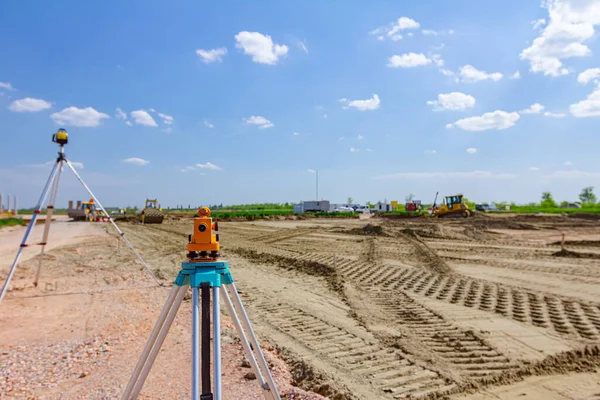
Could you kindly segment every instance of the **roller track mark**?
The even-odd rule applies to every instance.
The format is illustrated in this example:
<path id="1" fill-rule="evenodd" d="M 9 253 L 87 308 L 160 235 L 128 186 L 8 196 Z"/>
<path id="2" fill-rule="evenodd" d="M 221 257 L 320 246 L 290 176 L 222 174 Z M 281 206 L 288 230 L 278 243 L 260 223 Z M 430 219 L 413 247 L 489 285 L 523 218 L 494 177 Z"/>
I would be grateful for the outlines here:
<path id="1" fill-rule="evenodd" d="M 466 377 L 477 381 L 486 379 L 493 375 L 517 369 L 518 365 L 514 363 L 488 345 L 470 331 L 463 331 L 421 305 L 404 293 L 395 291 L 372 291 L 373 301 L 384 310 L 386 317 L 391 317 L 394 323 L 403 328 L 407 328 L 411 334 L 447 362 L 452 364 Z"/>
<path id="2" fill-rule="evenodd" d="M 437 373 L 411 363 L 401 351 L 384 346 L 376 338 L 366 339 L 299 309 L 284 303 L 271 302 L 262 298 L 252 305 L 273 327 L 298 341 L 308 349 L 350 373 L 352 379 L 371 383 L 374 387 L 379 389 L 381 398 L 422 398 L 432 393 L 446 393 L 456 388 L 455 384 L 446 380 Z"/>

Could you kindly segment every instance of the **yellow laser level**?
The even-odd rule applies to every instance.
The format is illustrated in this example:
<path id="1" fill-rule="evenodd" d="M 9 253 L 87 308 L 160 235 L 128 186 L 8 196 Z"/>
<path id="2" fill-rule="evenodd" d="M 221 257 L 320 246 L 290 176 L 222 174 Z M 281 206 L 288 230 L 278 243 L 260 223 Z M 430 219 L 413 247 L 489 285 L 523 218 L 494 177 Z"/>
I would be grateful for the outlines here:
<path id="1" fill-rule="evenodd" d="M 60 128 L 52 137 L 52 141 L 59 144 L 63 146 L 68 143 L 68 134 L 66 130 L 62 128 Z"/>
<path id="2" fill-rule="evenodd" d="M 191 260 L 215 260 L 220 256 L 219 252 L 220 248 L 218 229 L 218 222 L 213 222 L 210 216 L 210 209 L 207 207 L 201 207 L 198 211 L 198 217 L 194 219 L 194 229 L 193 233 L 187 237 L 189 242 L 187 247 L 188 253 L 187 257 Z"/>

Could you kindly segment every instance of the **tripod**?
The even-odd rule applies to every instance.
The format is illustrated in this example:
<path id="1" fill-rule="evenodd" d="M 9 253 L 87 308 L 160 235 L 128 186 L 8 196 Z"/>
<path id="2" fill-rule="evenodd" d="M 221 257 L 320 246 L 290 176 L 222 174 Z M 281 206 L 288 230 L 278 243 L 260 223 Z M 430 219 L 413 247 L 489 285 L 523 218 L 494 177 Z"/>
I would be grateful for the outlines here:
<path id="1" fill-rule="evenodd" d="M 37 286 L 41 269 L 43 256 L 48 237 L 61 174 L 65 165 L 70 169 L 92 198 L 100 209 L 109 220 L 142 264 L 160 286 L 161 284 L 152 271 L 116 224 L 110 215 L 104 208 L 90 189 L 86 184 L 66 157 L 64 150 L 64 145 L 68 143 L 68 135 L 62 128 L 58 133 L 53 136 L 53 141 L 59 144 L 60 148 L 57 159 L 53 166 L 50 174 L 35 208 L 31 219 L 28 225 L 16 256 L 0 293 L 0 304 L 7 291 L 23 251 L 28 246 L 27 242 L 38 217 L 41 211 L 43 204 L 50 193 L 42 241 L 37 244 L 42 246 L 36 275 L 33 286 Z"/>
<path id="2" fill-rule="evenodd" d="M 219 294 L 221 295 L 229 314 L 240 337 L 242 346 L 254 372 L 259 381 L 265 400 L 281 400 L 265 359 L 233 281 L 227 262 L 220 261 L 198 262 L 191 260 L 184 262 L 160 315 L 122 396 L 121 400 L 133 400 L 137 398 L 150 371 L 189 287 L 192 289 L 192 400 L 222 400 L 221 379 L 221 352 Z M 213 343 L 214 356 L 213 363 L 214 394 L 211 391 L 210 360 L 210 301 L 212 287 Z M 201 292 L 201 319 L 200 321 L 199 292 Z M 199 335 L 201 321 L 201 338 Z"/>

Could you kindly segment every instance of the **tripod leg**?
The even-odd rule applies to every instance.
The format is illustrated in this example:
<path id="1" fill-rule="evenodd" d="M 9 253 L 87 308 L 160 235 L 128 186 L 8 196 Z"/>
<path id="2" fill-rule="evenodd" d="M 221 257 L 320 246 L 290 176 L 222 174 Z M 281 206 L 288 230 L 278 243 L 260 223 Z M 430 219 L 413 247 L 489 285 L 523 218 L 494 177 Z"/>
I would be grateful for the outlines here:
<path id="1" fill-rule="evenodd" d="M 244 307 L 239 296 L 234 282 L 230 284 L 232 294 L 234 305 L 236 308 L 246 331 L 247 332 L 253 347 L 256 351 L 258 356 L 258 360 L 262 373 L 268 382 L 268 386 L 274 399 L 280 399 L 276 385 L 269 369 L 263 353 L 259 344 Z"/>
<path id="2" fill-rule="evenodd" d="M 69 161 L 65 159 L 66 164 L 71 170 L 79 181 L 84 187 L 104 214 L 108 217 L 111 223 L 121 236 L 124 240 L 128 246 L 133 252 L 141 263 L 146 269 L 150 274 L 159 286 L 163 286 L 161 283 L 140 255 L 129 241 L 125 236 L 124 232 L 122 232 L 116 224 L 111 216 L 106 211 L 91 190 L 85 183 L 74 168 Z"/>
<path id="3" fill-rule="evenodd" d="M 277 390 L 275 386 L 269 386 L 265 381 L 258 365 L 247 338 L 228 292 L 224 287 L 221 293 L 229 314 L 240 337 L 240 341 L 245 352 L 247 358 L 251 365 L 253 371 L 259 380 L 265 399 L 275 399 L 280 400 Z"/>
<path id="4" fill-rule="evenodd" d="M 55 178 L 52 187 L 46 213 L 46 218 L 42 240 L 40 244 L 42 246 L 39 257 L 37 270 L 33 284 L 34 284 L 34 288 L 38 286 L 39 278 L 43 261 L 43 257 L 49 234 L 50 227 L 58 190 L 60 178 L 62 171 L 62 162 L 61 160 L 59 170 L 58 170 Z"/>
<path id="5" fill-rule="evenodd" d="M 199 335 L 200 329 L 199 306 L 199 289 L 196 287 L 192 287 L 192 364 L 192 400 L 198 400 L 200 395 L 200 370 L 199 366 L 200 354 L 200 339 Z"/>
<path id="6" fill-rule="evenodd" d="M 143 367 L 131 393 L 128 397 L 123 398 L 129 400 L 136 399 L 140 392 L 151 369 L 161 347 L 180 307 L 188 287 L 186 284 L 185 286 L 179 287 L 172 306 L 167 315 L 163 325 L 159 332 L 155 343 Z"/>
<path id="7" fill-rule="evenodd" d="M 202 342 L 201 357 L 202 394 L 201 399 L 212 400 L 213 398 L 211 387 L 211 381 L 210 366 L 211 361 L 210 356 L 210 334 L 211 336 L 210 327 L 211 312 L 210 305 L 210 298 L 211 294 L 209 282 L 201 282 L 202 310 L 202 319 L 201 340 Z"/>
<path id="8" fill-rule="evenodd" d="M 170 310 L 171 310 L 177 294 L 180 287 L 174 285 L 171 290 L 164 306 L 161 312 L 150 336 L 147 342 L 138 362 L 126 387 L 122 398 L 123 400 L 127 399 L 131 392 L 147 359 L 149 354 L 155 343 L 159 333 Z"/>
<path id="9" fill-rule="evenodd" d="M 27 245 L 28 238 L 40 212 L 42 205 L 46 198 L 50 186 L 53 181 L 58 170 L 58 166 L 59 162 L 57 160 L 52 170 L 36 206 L 31 220 L 30 221 L 14 261 L 0 293 L 0 304 L 8 289 L 10 283 L 23 250 Z"/>
<path id="10" fill-rule="evenodd" d="M 213 361 L 214 395 L 214 400 L 222 400 L 222 388 L 221 375 L 222 371 L 221 366 L 221 343 L 220 320 L 220 300 L 219 296 L 220 288 L 216 285 L 213 289 Z"/>

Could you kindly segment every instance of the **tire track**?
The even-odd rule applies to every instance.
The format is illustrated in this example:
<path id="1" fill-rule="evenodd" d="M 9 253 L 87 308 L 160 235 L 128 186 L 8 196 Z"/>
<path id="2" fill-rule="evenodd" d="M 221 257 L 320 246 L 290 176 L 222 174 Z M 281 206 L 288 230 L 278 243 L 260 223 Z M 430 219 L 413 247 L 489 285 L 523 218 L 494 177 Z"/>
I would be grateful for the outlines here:
<path id="1" fill-rule="evenodd" d="M 262 298 L 251 305 L 272 326 L 300 343 L 309 350 L 347 372 L 350 379 L 372 385 L 379 391 L 381 398 L 401 399 L 406 398 L 422 398 L 449 393 L 456 389 L 456 385 L 437 373 L 419 366 L 409 361 L 401 351 L 385 346 L 375 338 L 364 339 L 370 335 L 366 331 L 360 336 L 297 308 L 284 303 L 279 303 Z"/>

